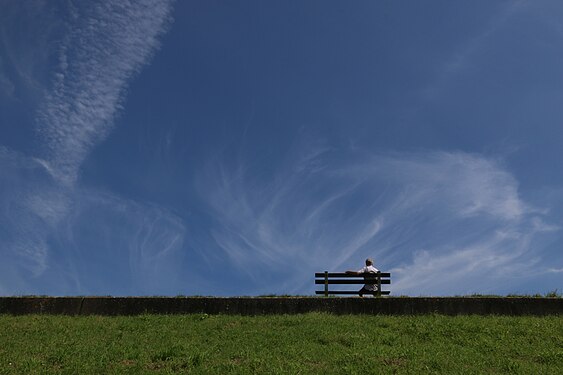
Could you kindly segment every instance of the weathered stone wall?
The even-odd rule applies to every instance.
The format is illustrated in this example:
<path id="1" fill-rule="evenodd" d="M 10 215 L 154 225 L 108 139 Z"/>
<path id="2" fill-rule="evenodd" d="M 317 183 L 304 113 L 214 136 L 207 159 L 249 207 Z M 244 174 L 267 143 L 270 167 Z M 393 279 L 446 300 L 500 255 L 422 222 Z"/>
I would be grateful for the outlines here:
<path id="1" fill-rule="evenodd" d="M 324 312 L 337 314 L 404 315 L 435 314 L 454 315 L 476 314 L 481 315 L 556 315 L 563 314 L 563 298 L 478 298 L 474 297 L 430 298 L 417 297 L 411 298 L 334 298 L 310 297 L 224 298 L 174 297 L 170 298 L 150 297 L 0 297 L 0 314 L 51 314 L 74 315 L 136 315 L 145 313 L 158 314 L 188 314 L 192 313 L 254 315 L 275 314 L 292 314 L 312 312 Z"/>

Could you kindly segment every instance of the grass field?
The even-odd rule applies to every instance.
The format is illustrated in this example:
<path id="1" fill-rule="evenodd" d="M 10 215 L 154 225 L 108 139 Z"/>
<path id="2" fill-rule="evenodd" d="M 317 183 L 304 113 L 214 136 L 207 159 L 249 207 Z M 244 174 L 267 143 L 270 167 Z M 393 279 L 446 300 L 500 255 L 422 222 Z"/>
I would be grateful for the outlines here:
<path id="1" fill-rule="evenodd" d="M 0 374 L 58 373 L 67 374 L 144 373 L 173 373 L 300 374 L 442 373 L 446 374 L 475 373 L 563 374 L 563 317 L 500 317 L 466 316 L 450 317 L 434 315 L 414 317 L 366 316 L 342 316 L 313 313 L 302 315 L 245 317 L 218 315 L 196 315 L 116 317 L 15 316 L 0 316 Z"/>

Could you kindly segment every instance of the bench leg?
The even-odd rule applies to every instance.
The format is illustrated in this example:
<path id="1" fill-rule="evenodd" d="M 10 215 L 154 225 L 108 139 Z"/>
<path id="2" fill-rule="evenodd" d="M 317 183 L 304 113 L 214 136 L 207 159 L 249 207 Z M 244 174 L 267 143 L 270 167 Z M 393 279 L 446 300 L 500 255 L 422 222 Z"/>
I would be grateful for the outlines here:
<path id="1" fill-rule="evenodd" d="M 381 273 L 379 270 L 377 273 L 377 297 L 381 297 Z"/>

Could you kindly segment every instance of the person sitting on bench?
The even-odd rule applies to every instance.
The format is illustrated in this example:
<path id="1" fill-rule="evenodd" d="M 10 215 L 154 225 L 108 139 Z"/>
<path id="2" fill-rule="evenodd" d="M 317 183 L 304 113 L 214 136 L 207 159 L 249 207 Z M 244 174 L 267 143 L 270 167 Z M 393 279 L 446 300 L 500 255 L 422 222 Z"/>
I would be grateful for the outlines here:
<path id="1" fill-rule="evenodd" d="M 365 260 L 366 266 L 361 269 L 357 271 L 346 271 L 347 274 L 359 275 L 366 274 L 376 274 L 379 270 L 373 266 L 373 259 L 369 258 Z M 361 298 L 365 294 L 372 294 L 376 297 L 377 289 L 377 284 L 366 284 L 357 292 Z"/>

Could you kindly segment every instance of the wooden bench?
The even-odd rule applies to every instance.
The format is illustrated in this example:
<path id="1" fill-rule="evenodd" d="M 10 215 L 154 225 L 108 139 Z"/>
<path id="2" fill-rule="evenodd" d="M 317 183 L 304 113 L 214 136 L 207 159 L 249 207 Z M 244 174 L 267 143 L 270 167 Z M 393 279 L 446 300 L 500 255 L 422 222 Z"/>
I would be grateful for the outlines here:
<path id="1" fill-rule="evenodd" d="M 369 273 L 357 275 L 345 273 L 330 273 L 327 271 L 319 273 L 315 273 L 315 285 L 324 285 L 323 290 L 316 290 L 315 294 L 323 294 L 324 296 L 335 295 L 357 295 L 361 287 L 353 290 L 333 290 L 329 288 L 329 285 L 353 285 L 374 284 L 378 286 L 377 290 L 375 293 L 376 296 L 389 295 L 391 291 L 383 291 L 381 286 L 391 284 L 390 273 L 385 273 L 381 272 L 375 273 Z"/>

